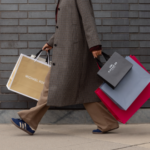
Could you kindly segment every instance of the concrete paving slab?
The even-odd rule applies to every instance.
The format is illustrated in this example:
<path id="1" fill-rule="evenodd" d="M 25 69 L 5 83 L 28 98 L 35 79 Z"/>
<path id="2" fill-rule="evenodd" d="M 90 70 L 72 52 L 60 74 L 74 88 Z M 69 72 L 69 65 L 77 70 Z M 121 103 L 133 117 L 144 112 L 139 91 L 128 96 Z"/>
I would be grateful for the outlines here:
<path id="1" fill-rule="evenodd" d="M 139 147 L 146 148 L 150 149 L 150 143 L 146 144 L 139 145 Z"/>
<path id="2" fill-rule="evenodd" d="M 77 145 L 74 145 L 68 146 L 65 148 L 63 149 L 68 150 L 108 150 L 119 149 L 123 147 L 124 147 L 128 146 L 123 144 L 118 144 L 111 142 L 100 141 L 98 140 L 99 141 L 85 143 Z M 54 149 L 55 150 L 62 150 L 62 147 Z"/>
<path id="3" fill-rule="evenodd" d="M 135 145 L 141 143 L 146 143 L 150 141 L 149 136 L 150 138 L 150 125 L 148 124 L 140 124 L 136 125 L 120 125 L 120 128 L 116 130 L 110 132 L 106 134 L 100 135 L 95 135 L 91 134 L 92 130 L 97 128 L 96 127 L 95 125 L 71 125 L 73 126 L 67 125 L 61 125 L 61 128 L 59 128 L 55 125 L 56 126 L 51 125 L 54 131 L 55 130 L 59 131 L 59 133 L 63 133 L 67 134 L 76 135 L 87 138 L 93 139 L 97 140 L 96 139 L 102 140 L 105 139 L 106 141 L 110 141 L 125 144 L 133 144 Z M 46 126 L 45 131 L 49 129 L 46 129 L 46 128 L 50 128 L 47 126 Z"/>
<path id="4" fill-rule="evenodd" d="M 125 144 L 131 144 L 135 145 L 141 143 L 146 143 L 150 141 L 150 124 L 140 124 L 136 125 L 132 124 L 133 125 L 120 125 L 120 128 L 116 130 L 110 132 L 106 134 L 98 135 L 96 135 L 90 134 L 92 130 L 96 128 L 96 126 L 94 125 L 76 125 L 70 126 L 64 125 L 66 126 L 61 125 L 61 129 L 57 129 L 60 133 L 64 133 L 76 135 L 87 138 L 93 139 L 97 140 L 96 139 L 102 140 L 105 139 L 105 141 L 110 141 Z M 55 128 L 52 129 L 55 130 Z"/>
<path id="5" fill-rule="evenodd" d="M 49 150 L 104 150 L 146 150 L 150 149 L 150 124 L 130 125 L 120 125 L 120 129 L 109 132 L 111 133 L 105 134 L 92 134 L 92 130 L 96 128 L 96 126 L 94 125 L 39 125 L 38 129 L 35 134 L 34 136 L 30 136 L 24 132 L 20 130 L 13 125 L 7 124 L 1 124 L 0 127 L 0 138 L 1 150 L 37 150 L 42 150 L 40 149 Z"/>
<path id="6" fill-rule="evenodd" d="M 149 150 L 145 148 L 136 147 L 138 146 L 134 146 L 132 147 L 123 148 L 115 149 L 116 150 Z"/>

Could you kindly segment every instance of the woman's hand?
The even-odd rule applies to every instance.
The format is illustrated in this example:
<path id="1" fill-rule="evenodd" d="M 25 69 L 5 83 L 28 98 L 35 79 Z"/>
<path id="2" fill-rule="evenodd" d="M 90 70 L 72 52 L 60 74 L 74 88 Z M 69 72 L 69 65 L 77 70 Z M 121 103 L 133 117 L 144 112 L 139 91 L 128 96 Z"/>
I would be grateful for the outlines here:
<path id="1" fill-rule="evenodd" d="M 46 43 L 43 47 L 42 50 L 47 51 L 47 52 L 52 49 L 52 47 Z"/>
<path id="2" fill-rule="evenodd" d="M 92 51 L 93 57 L 96 58 L 100 55 L 102 55 L 102 50 L 95 50 L 97 51 Z"/>

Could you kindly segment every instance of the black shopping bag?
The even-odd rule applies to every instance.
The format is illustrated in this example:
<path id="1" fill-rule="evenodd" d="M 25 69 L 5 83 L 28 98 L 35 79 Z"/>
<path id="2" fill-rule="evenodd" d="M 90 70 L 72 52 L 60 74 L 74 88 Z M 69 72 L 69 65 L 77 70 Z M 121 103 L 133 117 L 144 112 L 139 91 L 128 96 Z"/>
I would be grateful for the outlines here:
<path id="1" fill-rule="evenodd" d="M 105 64 L 103 65 L 99 59 L 96 59 L 98 63 L 98 64 L 101 68 L 98 72 L 97 74 L 111 87 L 114 89 L 119 83 L 123 78 L 130 70 L 132 68 L 133 64 L 131 63 L 119 54 L 116 52 L 115 51 L 111 57 L 105 53 L 104 52 L 102 53 L 105 59 L 107 60 Z"/>

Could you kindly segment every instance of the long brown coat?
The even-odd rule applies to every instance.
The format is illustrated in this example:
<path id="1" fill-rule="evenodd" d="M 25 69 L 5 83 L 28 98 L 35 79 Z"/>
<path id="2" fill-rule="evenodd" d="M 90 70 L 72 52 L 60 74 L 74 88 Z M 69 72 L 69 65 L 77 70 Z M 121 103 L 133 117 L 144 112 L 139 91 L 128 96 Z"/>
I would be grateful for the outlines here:
<path id="1" fill-rule="evenodd" d="M 56 31 L 54 35 L 50 39 L 48 42 L 49 45 L 53 45 L 53 49 L 52 64 L 50 79 L 48 99 L 47 106 L 64 106 L 69 105 L 80 104 L 99 101 L 99 99 L 94 92 L 98 88 L 102 82 L 100 78 L 97 75 L 98 68 L 96 62 L 93 57 L 91 52 L 88 49 L 92 47 L 101 44 L 98 35 L 96 28 L 93 10 L 91 0 L 60 0 L 58 13 L 57 18 Z"/>

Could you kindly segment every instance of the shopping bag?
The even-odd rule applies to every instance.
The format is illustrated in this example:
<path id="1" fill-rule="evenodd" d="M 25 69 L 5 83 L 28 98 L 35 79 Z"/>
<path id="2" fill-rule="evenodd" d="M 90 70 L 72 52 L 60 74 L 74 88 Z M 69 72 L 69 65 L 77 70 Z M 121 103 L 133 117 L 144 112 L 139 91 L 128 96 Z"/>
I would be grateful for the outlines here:
<path id="1" fill-rule="evenodd" d="M 40 97 L 41 92 L 42 92 L 45 80 L 45 78 L 48 72 L 51 67 L 49 59 L 49 53 L 47 53 L 47 57 L 46 62 L 40 61 L 39 58 L 42 52 L 42 49 L 35 57 L 35 58 L 30 57 L 23 54 L 20 55 L 16 64 L 8 81 L 6 85 L 9 90 L 17 93 L 35 100 L 38 100 Z"/>
<path id="2" fill-rule="evenodd" d="M 101 68 L 98 72 L 97 74 L 111 87 L 113 88 L 113 89 L 117 87 L 117 86 L 124 77 L 129 72 L 133 65 L 127 60 L 119 54 L 116 52 L 113 53 L 113 54 L 106 62 Z M 97 62 L 99 62 L 98 58 L 97 60 L 96 58 Z M 104 56 L 104 58 L 106 54 L 104 53 L 101 54 L 105 54 Z"/>
<path id="3" fill-rule="evenodd" d="M 126 58 L 129 62 L 133 64 L 133 66 L 129 73 L 126 75 L 115 89 L 112 89 L 109 85 L 105 83 L 100 86 L 100 89 L 107 95 L 108 95 L 113 102 L 119 107 L 124 110 L 127 110 L 134 101 L 145 88 L 150 82 L 150 74 L 148 73 L 140 66 L 130 57 L 126 57 Z"/>
<path id="4" fill-rule="evenodd" d="M 119 108 L 100 88 L 98 88 L 95 92 L 100 99 L 111 113 L 116 119 L 116 120 L 120 121 L 120 122 L 125 124 L 137 111 L 150 97 L 150 82 L 146 87 L 136 99 L 132 104 L 126 111 Z M 137 59 L 135 56 L 130 56 L 133 60 L 145 70 L 146 70 L 142 65 Z"/>

